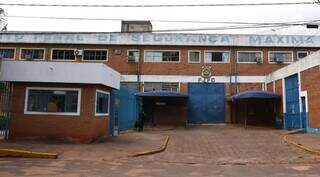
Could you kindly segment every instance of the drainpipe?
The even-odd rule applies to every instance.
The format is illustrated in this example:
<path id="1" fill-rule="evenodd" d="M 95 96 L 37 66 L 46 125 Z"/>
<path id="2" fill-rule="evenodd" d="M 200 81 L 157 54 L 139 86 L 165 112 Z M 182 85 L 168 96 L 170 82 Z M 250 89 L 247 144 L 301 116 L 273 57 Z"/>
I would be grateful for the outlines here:
<path id="1" fill-rule="evenodd" d="M 143 51 L 139 46 L 139 57 L 137 65 L 137 74 L 136 72 L 137 76 L 138 90 L 140 92 L 142 91 L 141 86 L 142 88 L 141 77 L 141 62 L 143 61 L 142 56 Z"/>

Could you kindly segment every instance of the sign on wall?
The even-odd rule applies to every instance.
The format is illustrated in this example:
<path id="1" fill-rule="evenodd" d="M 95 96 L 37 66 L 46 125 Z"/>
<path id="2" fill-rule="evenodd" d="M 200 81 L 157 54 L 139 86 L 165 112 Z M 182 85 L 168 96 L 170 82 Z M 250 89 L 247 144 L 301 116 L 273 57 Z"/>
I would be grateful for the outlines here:
<path id="1" fill-rule="evenodd" d="M 201 67 L 201 77 L 198 78 L 198 82 L 203 83 L 213 83 L 215 82 L 215 78 L 213 76 L 212 67 L 209 65 L 205 65 Z"/>
<path id="2" fill-rule="evenodd" d="M 179 45 L 202 46 L 267 46 L 290 47 L 320 47 L 320 36 L 292 35 L 258 35 L 236 34 L 198 34 L 154 33 L 96 33 L 66 32 L 7 32 L 3 33 L 0 33 L 0 43 L 54 43 L 61 44 L 59 43 L 72 44 L 102 44 L 125 45 Z"/>

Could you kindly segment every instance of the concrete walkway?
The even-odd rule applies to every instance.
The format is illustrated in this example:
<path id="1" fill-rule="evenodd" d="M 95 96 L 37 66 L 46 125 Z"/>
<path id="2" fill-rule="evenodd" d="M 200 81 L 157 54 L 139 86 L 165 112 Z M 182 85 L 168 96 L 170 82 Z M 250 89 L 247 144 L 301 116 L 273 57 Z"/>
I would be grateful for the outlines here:
<path id="1" fill-rule="evenodd" d="M 320 157 L 306 153 L 300 149 L 289 146 L 282 141 L 285 131 L 266 128 L 245 128 L 229 125 L 214 125 L 212 126 L 193 126 L 186 128 L 170 128 L 151 130 L 139 133 L 137 132 L 127 133 L 103 143 L 82 145 L 80 144 L 60 144 L 56 142 L 44 143 L 25 143 L 21 142 L 11 143 L 0 143 L 0 147 L 16 147 L 57 152 L 61 153 L 60 158 L 55 160 L 51 159 L 39 159 L 5 158 L 0 159 L 0 176 L 13 177 L 21 176 L 36 177 L 156 177 L 270 177 L 317 177 L 320 173 Z M 167 134 L 171 137 L 167 148 L 164 152 L 148 156 L 134 157 L 127 157 L 132 153 L 153 149 L 161 146 Z"/>

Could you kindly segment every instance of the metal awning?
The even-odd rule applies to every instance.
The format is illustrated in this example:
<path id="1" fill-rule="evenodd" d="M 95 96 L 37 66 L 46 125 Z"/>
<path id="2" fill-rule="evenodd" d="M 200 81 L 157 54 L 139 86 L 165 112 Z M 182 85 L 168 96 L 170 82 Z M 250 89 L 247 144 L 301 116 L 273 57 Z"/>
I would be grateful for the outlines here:
<path id="1" fill-rule="evenodd" d="M 167 97 L 176 98 L 188 98 L 188 96 L 189 95 L 178 92 L 168 91 L 150 91 L 148 92 L 140 92 L 135 94 L 136 96 L 143 97 L 165 97 L 169 98 Z"/>
<path id="2" fill-rule="evenodd" d="M 240 100 L 245 99 L 275 99 L 280 98 L 280 96 L 272 92 L 262 91 L 244 91 L 246 92 L 242 92 L 237 94 L 233 96 L 232 97 L 232 101 Z"/>

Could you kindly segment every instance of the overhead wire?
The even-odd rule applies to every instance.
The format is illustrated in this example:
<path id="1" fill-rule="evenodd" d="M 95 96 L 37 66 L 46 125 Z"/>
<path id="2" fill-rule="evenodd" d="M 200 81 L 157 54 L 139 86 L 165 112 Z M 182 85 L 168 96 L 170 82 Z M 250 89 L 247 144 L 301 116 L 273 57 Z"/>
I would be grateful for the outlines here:
<path id="1" fill-rule="evenodd" d="M 21 6 L 42 7 L 93 7 L 97 7 L 110 8 L 108 7 L 117 8 L 139 8 L 160 7 L 158 8 L 167 7 L 218 7 L 225 6 L 223 7 L 244 6 L 269 6 L 290 5 L 305 5 L 320 4 L 320 2 L 316 1 L 305 1 L 301 2 L 278 2 L 256 3 L 230 3 L 200 4 L 129 4 L 107 4 L 55 4 L 48 4 L 26 3 L 0 3 L 0 5 L 5 6 Z"/>
<path id="2" fill-rule="evenodd" d="M 140 21 L 149 21 L 156 22 L 175 23 L 198 23 L 211 24 L 209 23 L 216 24 L 235 24 L 256 25 L 274 25 L 283 24 L 302 23 L 306 23 L 319 22 L 320 20 L 320 19 L 310 20 L 297 21 L 285 22 L 249 22 L 229 21 L 209 21 L 189 20 L 170 20 L 152 19 L 149 19 L 145 20 L 137 20 Z M 43 16 L 24 16 L 10 15 L 5 16 L 8 18 L 24 18 L 35 19 L 39 19 L 64 20 L 86 20 L 91 21 L 89 20 L 96 21 L 125 21 L 128 19 L 112 18 L 97 18 L 77 17 L 63 17 Z"/>

